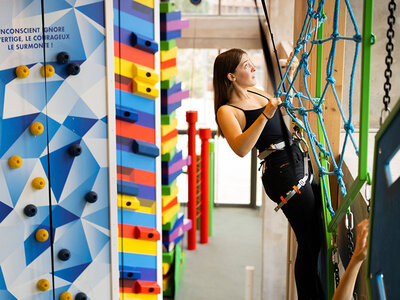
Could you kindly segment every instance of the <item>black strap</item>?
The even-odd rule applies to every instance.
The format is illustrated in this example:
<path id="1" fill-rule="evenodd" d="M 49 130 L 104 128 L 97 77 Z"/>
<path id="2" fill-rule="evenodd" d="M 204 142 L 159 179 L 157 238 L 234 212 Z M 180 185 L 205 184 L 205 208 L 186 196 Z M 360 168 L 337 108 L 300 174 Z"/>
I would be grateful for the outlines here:
<path id="1" fill-rule="evenodd" d="M 230 104 L 225 104 L 227 105 L 238 109 L 243 111 L 244 113 L 245 111 L 245 110 L 241 108 Z"/>
<path id="2" fill-rule="evenodd" d="M 270 99 L 264 95 L 261 94 L 251 90 L 248 90 L 248 92 L 259 95 L 260 96 L 267 99 L 269 102 Z"/>

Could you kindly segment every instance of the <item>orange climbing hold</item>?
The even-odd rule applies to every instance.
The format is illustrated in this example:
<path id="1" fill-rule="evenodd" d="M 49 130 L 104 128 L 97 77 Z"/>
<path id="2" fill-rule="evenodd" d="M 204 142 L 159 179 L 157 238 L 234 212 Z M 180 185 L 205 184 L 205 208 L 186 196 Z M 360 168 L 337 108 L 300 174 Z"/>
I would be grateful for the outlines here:
<path id="1" fill-rule="evenodd" d="M 52 77 L 54 75 L 55 71 L 53 66 L 48 64 L 47 64 L 43 66 L 42 65 L 41 71 L 41 75 L 44 77 Z"/>
<path id="2" fill-rule="evenodd" d="M 35 122 L 31 124 L 30 129 L 31 133 L 34 135 L 38 135 L 42 134 L 44 130 L 44 125 L 43 127 L 42 123 L 38 122 Z"/>
<path id="3" fill-rule="evenodd" d="M 9 166 L 14 169 L 19 168 L 23 165 L 22 164 L 23 161 L 21 157 L 17 155 L 13 155 L 15 156 L 10 157 L 8 161 Z"/>
<path id="4" fill-rule="evenodd" d="M 41 177 L 37 177 L 32 180 L 32 186 L 36 189 L 43 189 L 45 186 L 45 180 Z"/>
<path id="5" fill-rule="evenodd" d="M 72 300 L 72 295 L 68 292 L 64 292 L 60 294 L 59 300 Z"/>
<path id="6" fill-rule="evenodd" d="M 36 231 L 35 237 L 37 241 L 42 242 L 46 241 L 48 239 L 49 235 L 48 231 L 44 229 L 40 229 Z"/>
<path id="7" fill-rule="evenodd" d="M 17 77 L 22 79 L 28 77 L 29 73 L 29 69 L 28 67 L 24 65 L 21 65 L 17 67 L 15 71 Z"/>
<path id="8" fill-rule="evenodd" d="M 50 285 L 49 281 L 46 279 L 42 279 L 37 282 L 37 289 L 41 291 L 47 291 L 49 289 Z"/>

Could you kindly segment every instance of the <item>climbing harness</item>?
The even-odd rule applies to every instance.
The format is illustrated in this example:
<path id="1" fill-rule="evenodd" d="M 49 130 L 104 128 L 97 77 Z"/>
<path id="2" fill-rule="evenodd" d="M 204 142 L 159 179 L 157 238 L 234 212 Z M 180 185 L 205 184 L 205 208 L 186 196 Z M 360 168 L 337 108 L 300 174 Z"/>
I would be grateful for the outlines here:
<path id="1" fill-rule="evenodd" d="M 387 56 L 386 54 L 385 60 L 386 68 L 384 74 L 386 80 L 384 84 L 384 91 L 385 95 L 383 97 L 383 101 L 384 107 L 381 112 L 380 124 L 382 125 L 385 119 L 390 112 L 389 104 L 391 99 L 389 94 L 391 89 L 391 84 L 390 80 L 392 76 L 391 66 L 393 62 L 392 52 L 394 49 L 394 45 L 392 41 L 395 34 L 394 29 L 395 21 L 396 21 L 394 13 L 396 9 L 396 4 L 394 0 L 390 0 L 388 5 L 389 13 L 387 20 L 389 27 L 386 35 L 388 39 L 386 46 Z"/>
<path id="2" fill-rule="evenodd" d="M 281 202 L 276 206 L 274 210 L 277 212 L 284 205 L 295 195 L 297 194 L 301 194 L 301 193 L 300 189 L 306 185 L 309 175 L 309 170 L 308 166 L 309 162 L 309 158 L 308 153 L 304 152 L 303 151 L 304 165 L 304 176 L 298 182 L 298 184 L 293 186 L 292 190 L 288 191 L 285 197 L 281 196 L 280 197 Z M 312 182 L 312 177 L 311 180 Z"/>

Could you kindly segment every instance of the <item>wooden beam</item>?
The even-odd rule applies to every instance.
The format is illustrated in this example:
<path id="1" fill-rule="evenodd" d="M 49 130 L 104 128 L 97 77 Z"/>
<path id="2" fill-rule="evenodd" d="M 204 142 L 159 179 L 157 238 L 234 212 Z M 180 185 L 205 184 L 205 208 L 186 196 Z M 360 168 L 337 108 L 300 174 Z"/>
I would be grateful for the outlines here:
<path id="1" fill-rule="evenodd" d="M 190 25 L 189 28 L 182 30 L 182 37 L 176 41 L 178 48 L 209 48 L 226 49 L 234 47 L 248 49 L 261 49 L 258 20 L 257 16 L 240 17 L 240 23 L 237 16 L 194 16 L 188 17 Z"/>

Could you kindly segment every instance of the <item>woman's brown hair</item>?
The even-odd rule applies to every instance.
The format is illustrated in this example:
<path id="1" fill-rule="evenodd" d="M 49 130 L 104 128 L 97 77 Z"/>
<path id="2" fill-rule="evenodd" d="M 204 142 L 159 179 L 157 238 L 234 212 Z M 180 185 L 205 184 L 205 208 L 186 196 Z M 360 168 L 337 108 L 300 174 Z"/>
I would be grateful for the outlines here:
<path id="1" fill-rule="evenodd" d="M 247 53 L 243 50 L 234 48 L 229 50 L 218 55 L 214 63 L 213 77 L 214 99 L 214 104 L 215 116 L 218 127 L 218 135 L 224 136 L 219 126 L 217 118 L 217 112 L 220 107 L 224 105 L 228 102 L 231 95 L 233 86 L 231 81 L 226 77 L 230 73 L 234 73 L 242 58 L 243 54 Z"/>

